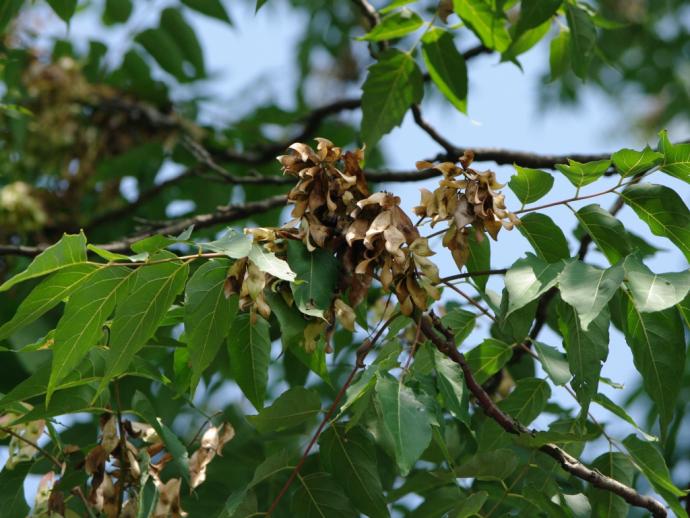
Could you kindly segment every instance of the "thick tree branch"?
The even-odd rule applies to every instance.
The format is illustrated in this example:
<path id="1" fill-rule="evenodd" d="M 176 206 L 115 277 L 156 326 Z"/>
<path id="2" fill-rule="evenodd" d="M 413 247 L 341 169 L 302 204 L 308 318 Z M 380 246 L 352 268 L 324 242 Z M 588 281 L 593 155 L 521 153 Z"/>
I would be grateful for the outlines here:
<path id="1" fill-rule="evenodd" d="M 426 314 L 421 321 L 422 331 L 438 350 L 460 366 L 463 372 L 467 386 L 486 415 L 502 427 L 506 432 L 517 435 L 533 433 L 499 408 L 488 394 L 476 380 L 463 354 L 457 350 L 452 333 L 444 327 L 439 321 L 433 322 Z M 665 508 L 659 501 L 644 495 L 639 494 L 635 489 L 621 483 L 616 480 L 586 466 L 580 461 L 556 445 L 548 443 L 538 449 L 556 460 L 565 471 L 576 477 L 588 482 L 593 486 L 620 496 L 631 505 L 646 509 L 651 512 L 653 516 L 659 518 L 668 516 Z"/>

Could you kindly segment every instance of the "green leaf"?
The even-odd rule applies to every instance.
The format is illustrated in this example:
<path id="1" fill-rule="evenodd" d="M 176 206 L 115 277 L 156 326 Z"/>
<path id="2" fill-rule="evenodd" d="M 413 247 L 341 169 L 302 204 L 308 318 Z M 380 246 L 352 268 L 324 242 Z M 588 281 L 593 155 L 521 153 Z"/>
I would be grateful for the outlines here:
<path id="1" fill-rule="evenodd" d="M 467 107 L 467 93 L 468 89 L 466 64 L 463 56 L 456 49 L 453 36 L 448 32 L 438 28 L 432 28 L 422 37 L 422 54 L 428 71 L 433 81 L 444 96 L 462 113 L 466 113 Z"/>
<path id="2" fill-rule="evenodd" d="M 0 472 L 0 495 L 2 498 L 2 516 L 5 518 L 26 518 L 29 514 L 30 509 L 26 502 L 24 495 L 24 482 L 33 464 L 32 462 L 22 462 L 10 469 L 6 466 Z"/>
<path id="3" fill-rule="evenodd" d="M 0 2 L 0 32 L 5 33 L 5 30 L 8 24 L 16 17 L 24 3 L 24 0 L 8 0 L 6 1 Z"/>
<path id="4" fill-rule="evenodd" d="M 455 469 L 455 476 L 459 478 L 473 478 L 484 481 L 501 480 L 507 479 L 515 470 L 519 464 L 519 460 L 517 456 L 512 450 L 506 449 L 498 449 L 490 452 L 479 452 L 475 454 L 462 464 Z"/>
<path id="5" fill-rule="evenodd" d="M 552 25 L 549 20 L 534 28 L 526 31 L 513 40 L 509 47 L 501 56 L 501 62 L 508 61 L 513 61 L 519 66 L 520 66 L 516 59 L 520 55 L 526 52 L 535 46 L 538 42 L 542 40 L 549 31 Z"/>
<path id="6" fill-rule="evenodd" d="M 661 274 L 653 274 L 637 256 L 628 256 L 624 263 L 627 284 L 637 310 L 642 313 L 662 311 L 681 302 L 687 295 L 690 288 L 690 270 L 681 272 Z"/>
<path id="7" fill-rule="evenodd" d="M 466 263 L 467 272 L 479 272 L 491 269 L 491 248 L 490 241 L 485 235 L 481 235 L 482 239 L 478 240 L 476 233 L 470 232 L 468 238 L 468 247 L 469 251 Z M 487 275 L 472 275 L 472 279 L 481 291 L 485 291 L 489 276 Z"/>
<path id="8" fill-rule="evenodd" d="M 295 305 L 288 306 L 280 294 L 273 293 L 266 290 L 266 299 L 278 321 L 281 332 L 281 340 L 284 349 L 290 349 L 291 353 L 302 363 L 330 385 L 330 379 L 327 367 L 323 340 L 320 340 L 316 350 L 308 354 L 305 349 L 305 329 L 309 322 Z"/>
<path id="9" fill-rule="evenodd" d="M 648 146 L 642 151 L 638 151 L 630 149 L 622 149 L 614 153 L 611 158 L 614 165 L 622 177 L 629 177 L 649 170 L 662 162 L 664 154 L 654 151 Z"/>
<path id="10" fill-rule="evenodd" d="M 255 14 L 256 12 L 257 14 L 259 10 L 266 4 L 268 0 L 256 0 Z"/>
<path id="11" fill-rule="evenodd" d="M 588 67 L 596 46 L 596 28 L 589 15 L 586 11 L 573 4 L 569 3 L 566 6 L 566 19 L 571 33 L 570 44 L 570 56 L 575 74 L 579 77 L 583 79 L 587 76 Z"/>
<path id="12" fill-rule="evenodd" d="M 621 195 L 625 201 L 649 227 L 653 234 L 670 239 L 681 251 L 690 262 L 690 212 L 680 197 L 675 191 L 668 187 L 660 185 L 642 183 L 642 184 L 633 185 L 624 190 Z"/>
<path id="13" fill-rule="evenodd" d="M 412 3 L 416 2 L 418 0 L 392 0 L 389 4 L 383 7 L 378 10 L 380 14 L 386 14 L 406 5 Z"/>
<path id="14" fill-rule="evenodd" d="M 481 384 L 488 380 L 490 377 L 502 369 L 512 356 L 512 348 L 507 344 L 501 341 L 487 337 L 481 344 L 469 351 L 466 355 L 466 359 L 469 366 L 472 371 L 477 382 Z"/>
<path id="15" fill-rule="evenodd" d="M 678 500 L 679 497 L 685 496 L 685 492 L 677 488 L 673 483 L 667 466 L 662 455 L 653 444 L 641 440 L 632 434 L 622 441 L 635 463 L 649 481 L 658 494 L 664 498 L 669 506 L 679 518 L 686 518 L 689 516 Z"/>
<path id="16" fill-rule="evenodd" d="M 250 261 L 262 271 L 275 277 L 292 283 L 296 279 L 296 274 L 291 269 L 288 263 L 284 260 L 277 257 L 274 253 L 266 251 L 261 245 L 253 244 L 248 256 Z"/>
<path id="17" fill-rule="evenodd" d="M 571 261 L 564 267 L 559 279 L 559 287 L 562 299 L 575 308 L 579 317 L 582 330 L 587 331 L 590 323 L 601 313 L 620 286 L 625 276 L 625 272 L 621 264 L 603 270 L 579 261 Z"/>
<path id="18" fill-rule="evenodd" d="M 348 431 L 341 425 L 334 425 L 327 429 L 321 436 L 319 440 L 319 455 L 325 470 L 329 472 L 349 497 L 357 510 L 373 518 L 386 518 L 390 516 L 386 504 L 376 462 L 376 453 L 373 442 L 362 428 L 356 427 Z"/>
<path id="19" fill-rule="evenodd" d="M 509 297 L 508 310 L 505 317 L 528 304 L 539 297 L 555 285 L 565 265 L 562 261 L 555 263 L 547 263 L 535 256 L 528 253 L 526 257 L 515 262 L 505 275 L 505 284 Z"/>
<path id="20" fill-rule="evenodd" d="M 517 39 L 520 35 L 528 30 L 541 25 L 555 15 L 558 9 L 562 5 L 562 0 L 524 0 L 521 2 L 520 15 L 515 27 L 514 39 Z"/>
<path id="21" fill-rule="evenodd" d="M 72 387 L 62 390 L 56 391 L 49 405 L 40 405 L 36 406 L 30 411 L 17 420 L 13 421 L 12 425 L 25 423 L 41 419 L 47 419 L 66 414 L 82 412 L 102 412 L 108 404 L 109 398 L 103 394 L 98 395 L 94 384 L 89 384 Z"/>
<path id="22" fill-rule="evenodd" d="M 642 430 L 639 426 L 626 411 L 625 409 L 615 403 L 603 394 L 599 393 L 594 396 L 592 401 L 598 404 L 612 413 L 630 424 L 648 441 L 657 441 L 658 438 Z"/>
<path id="23" fill-rule="evenodd" d="M 567 29 L 561 28 L 559 34 L 551 40 L 549 61 L 550 65 L 550 73 L 549 80 L 553 81 L 564 74 L 570 62 L 570 57 L 568 51 L 570 44 L 570 31 Z"/>
<path id="24" fill-rule="evenodd" d="M 47 248 L 33 260 L 25 270 L 19 273 L 0 285 L 0 292 L 5 291 L 17 284 L 26 280 L 42 276 L 76 264 L 86 262 L 86 238 L 83 233 L 71 235 L 66 234 L 55 244 Z"/>
<path id="25" fill-rule="evenodd" d="M 160 27 L 170 35 L 174 40 L 184 58 L 194 69 L 196 78 L 205 76 L 205 68 L 203 51 L 195 33 L 184 18 L 178 9 L 170 7 L 163 10 L 161 14 Z"/>
<path id="26" fill-rule="evenodd" d="M 635 472 L 635 468 L 631 461 L 625 454 L 618 452 L 609 452 L 601 455 L 594 460 L 591 467 L 604 475 L 612 478 L 628 486 L 632 486 Z M 587 495 L 592 506 L 592 516 L 604 518 L 626 518 L 628 515 L 629 506 L 622 497 L 618 496 L 610 491 L 598 489 L 594 486 L 590 486 Z"/>
<path id="27" fill-rule="evenodd" d="M 197 269 L 186 285 L 184 312 L 185 335 L 192 367 L 192 389 L 195 388 L 203 372 L 213 361 L 230 329 L 230 324 L 236 316 L 238 305 L 238 296 L 233 296 L 226 298 L 224 294 L 224 285 L 230 261 L 223 259 L 212 259 Z"/>
<path id="28" fill-rule="evenodd" d="M 231 258 L 238 259 L 246 257 L 249 255 L 252 249 L 252 242 L 249 236 L 230 230 L 219 239 L 211 242 L 200 244 L 201 248 L 212 252 L 224 254 Z"/>
<path id="29" fill-rule="evenodd" d="M 453 0 L 454 10 L 458 15 L 475 33 L 486 47 L 501 52 L 505 51 L 509 47 L 511 40 L 510 36 L 505 26 L 505 18 L 503 12 L 493 7 L 494 4 L 490 4 L 484 0 Z"/>
<path id="30" fill-rule="evenodd" d="M 56 328 L 53 350 L 53 363 L 47 393 L 46 402 L 50 401 L 51 396 L 58 383 L 78 365 L 103 334 L 103 327 L 106 321 L 115 308 L 116 303 L 124 298 L 136 274 L 134 270 L 124 267 L 107 267 L 99 270 L 71 296 L 66 306 L 65 311 Z"/>
<path id="31" fill-rule="evenodd" d="M 392 48 L 381 55 L 378 62 L 369 67 L 367 77 L 362 88 L 362 109 L 363 115 L 361 128 L 362 138 L 365 144 L 371 148 L 386 134 L 401 123 L 405 114 L 411 105 L 421 101 L 423 94 L 423 80 L 422 75 L 413 58 L 408 54 Z"/>
<path id="32" fill-rule="evenodd" d="M 384 375 L 377 375 L 376 388 L 376 400 L 383 428 L 393 446 L 394 453 L 399 470 L 403 476 L 407 475 L 412 467 L 430 443 L 432 434 L 430 416 L 424 404 L 417 399 L 413 391 L 394 378 Z"/>
<path id="33" fill-rule="evenodd" d="M 68 23 L 74 14 L 77 6 L 77 0 L 46 0 L 56 14 L 65 22 Z"/>
<path id="34" fill-rule="evenodd" d="M 403 9 L 397 12 L 389 14 L 383 17 L 380 22 L 376 25 L 364 36 L 356 39 L 368 41 L 383 41 L 402 37 L 417 30 L 423 23 L 422 18 L 414 12 L 408 9 Z"/>
<path id="35" fill-rule="evenodd" d="M 550 217 L 544 214 L 534 212 L 526 215 L 521 218 L 521 223 L 517 227 L 520 232 L 530 243 L 535 251 L 537 256 L 548 263 L 556 263 L 563 259 L 569 259 L 570 253 L 567 241 L 560 227 L 556 225 Z"/>
<path id="36" fill-rule="evenodd" d="M 670 308 L 664 311 L 653 313 L 640 313 L 634 303 L 628 303 L 625 334 L 626 340 L 632 351 L 635 366 L 642 376 L 645 391 L 656 405 L 660 418 L 661 437 L 665 437 L 667 427 L 673 417 L 676 403 L 681 388 L 686 355 L 683 324 L 676 308 Z"/>
<path id="37" fill-rule="evenodd" d="M 690 184 L 690 144 L 686 143 L 680 144 L 673 144 L 669 141 L 667 131 L 664 130 L 659 133 L 660 138 L 658 148 L 663 155 L 663 161 L 661 166 L 661 170 Z M 660 155 L 658 152 L 653 154 Z"/>
<path id="38" fill-rule="evenodd" d="M 133 9 L 133 5 L 131 0 L 106 0 L 103 16 L 103 20 L 106 25 L 111 25 L 117 23 L 125 23 L 129 18 Z"/>
<path id="39" fill-rule="evenodd" d="M 555 180 L 552 175 L 541 170 L 536 169 L 524 168 L 514 164 L 517 174 L 512 176 L 509 182 L 509 186 L 519 200 L 523 205 L 535 202 L 547 194 L 551 189 Z"/>
<path id="40" fill-rule="evenodd" d="M 445 403 L 445 407 L 459 420 L 469 425 L 469 393 L 467 389 L 462 371 L 458 365 L 434 348 L 434 362 L 437 375 L 437 385 Z"/>
<path id="41" fill-rule="evenodd" d="M 488 493 L 485 491 L 479 491 L 469 495 L 469 496 L 458 504 L 451 515 L 454 518 L 468 518 L 472 516 L 478 515 L 488 497 Z"/>
<path id="42" fill-rule="evenodd" d="M 544 410 L 551 395 L 551 390 L 548 384 L 545 380 L 536 378 L 523 378 L 517 381 L 515 388 L 508 397 L 499 403 L 499 406 L 502 410 L 525 426 L 531 424 Z"/>
<path id="43" fill-rule="evenodd" d="M 264 433 L 275 432 L 295 427 L 313 419 L 321 410 L 321 403 L 318 393 L 298 386 L 287 390 L 270 405 L 259 411 L 258 415 L 248 416 L 249 421 L 254 425 L 259 432 Z"/>
<path id="44" fill-rule="evenodd" d="M 82 283 L 87 281 L 98 269 L 97 265 L 85 263 L 72 266 L 55 273 L 38 284 L 21 303 L 12 319 L 0 327 L 0 340 L 7 338 L 17 330 L 31 323 L 61 302 Z"/>
<path id="45" fill-rule="evenodd" d="M 244 312 L 233 321 L 228 340 L 228 349 L 230 360 L 230 368 L 233 377 L 244 393 L 256 409 L 261 409 L 265 399 L 270 359 L 271 342 L 269 336 L 269 326 L 267 321 L 260 316 L 255 316 L 256 321 L 252 322 L 252 315 Z"/>
<path id="46" fill-rule="evenodd" d="M 574 308 L 562 302 L 558 306 L 558 323 L 563 339 L 563 344 L 567 354 L 570 371 L 573 375 L 571 385 L 576 394 L 582 409 L 581 416 L 586 416 L 591 400 L 597 393 L 600 374 L 602 366 L 608 355 L 609 329 L 610 316 L 607 305 L 601 310 L 591 323 L 588 330 L 584 330 Z"/>
<path id="47" fill-rule="evenodd" d="M 134 356 L 153 334 L 178 294 L 183 290 L 188 274 L 188 264 L 173 261 L 139 267 L 134 277 L 132 289 L 124 300 L 118 302 L 111 327 L 110 340 L 109 367 L 103 378 L 99 391 L 103 389 L 112 378 L 124 372 Z M 172 254 L 160 254 L 166 258 Z"/>
<path id="48" fill-rule="evenodd" d="M 220 0 L 182 0 L 182 4 L 198 12 L 210 17 L 220 20 L 229 24 L 233 24 L 225 8 Z"/>
<path id="49" fill-rule="evenodd" d="M 339 262 L 329 250 L 319 248 L 310 253 L 301 241 L 289 240 L 288 245 L 287 257 L 290 268 L 295 272 L 300 283 L 291 283 L 290 287 L 300 311 L 308 315 L 324 318 L 324 311 L 330 308 L 339 273 Z"/>
<path id="50" fill-rule="evenodd" d="M 567 177 L 570 182 L 578 189 L 591 183 L 597 180 L 611 167 L 611 160 L 602 160 L 584 163 L 578 162 L 568 158 L 568 165 L 562 164 L 556 164 L 556 168 Z"/>
<path id="51" fill-rule="evenodd" d="M 255 469 L 253 477 L 248 486 L 248 490 L 252 488 L 264 481 L 273 479 L 278 473 L 294 470 L 295 465 L 290 461 L 290 457 L 288 453 L 285 449 L 282 449 L 268 457 L 260 464 Z"/>
<path id="52" fill-rule="evenodd" d="M 551 379 L 555 385 L 565 385 L 571 378 L 571 374 L 567 357 L 557 349 L 541 342 L 535 341 L 533 344 L 534 348 L 545 371 Z"/>
<path id="53" fill-rule="evenodd" d="M 292 508 L 293 515 L 305 518 L 357 518 L 357 513 L 352 509 L 352 505 L 339 486 L 328 473 L 318 472 L 303 476 L 299 476 L 299 486 L 293 497 Z"/>
<path id="54" fill-rule="evenodd" d="M 189 483 L 189 461 L 187 449 L 177 436 L 166 426 L 159 421 L 157 412 L 150 400 L 141 392 L 137 389 L 132 398 L 132 404 L 133 410 L 139 414 L 148 424 L 152 426 L 158 435 L 163 441 L 167 450 L 172 456 L 176 474 L 182 476 L 185 481 Z"/>
<path id="55" fill-rule="evenodd" d="M 441 318 L 443 324 L 454 332 L 456 345 L 460 345 L 470 334 L 474 329 L 476 322 L 476 314 L 459 308 L 453 308 Z"/>
<path id="56" fill-rule="evenodd" d="M 170 74 L 180 81 L 183 82 L 188 80 L 183 64 L 184 62 L 184 57 L 174 38 L 165 30 L 159 28 L 153 29 L 154 28 L 147 29 L 135 36 L 134 40 L 141 45 L 149 53 L 162 69 Z"/>
<path id="57" fill-rule="evenodd" d="M 601 207 L 597 204 L 592 204 L 582 208 L 576 212 L 576 217 L 580 223 L 612 265 L 617 263 L 631 252 L 631 247 L 628 241 L 627 233 L 622 223 L 609 212 Z"/>

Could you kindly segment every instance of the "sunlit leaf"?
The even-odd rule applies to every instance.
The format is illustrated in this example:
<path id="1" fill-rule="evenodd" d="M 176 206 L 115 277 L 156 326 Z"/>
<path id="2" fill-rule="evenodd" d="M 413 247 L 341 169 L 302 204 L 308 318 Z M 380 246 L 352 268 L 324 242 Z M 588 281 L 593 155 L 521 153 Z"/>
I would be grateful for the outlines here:
<path id="1" fill-rule="evenodd" d="M 364 36 L 357 39 L 369 41 L 380 41 L 403 37 L 408 34 L 415 31 L 422 26 L 423 21 L 419 15 L 408 9 L 404 9 L 384 16 L 378 24 Z"/>
<path id="2" fill-rule="evenodd" d="M 422 39 L 422 53 L 426 66 L 433 81 L 446 98 L 461 112 L 466 113 L 467 107 L 467 72 L 464 58 L 456 49 L 452 35 L 441 29 L 435 28 L 428 31 Z"/>
<path id="3" fill-rule="evenodd" d="M 270 343 L 268 322 L 256 314 L 254 322 L 251 315 L 247 313 L 243 313 L 233 320 L 228 339 L 228 350 L 230 358 L 230 367 L 233 377 L 245 395 L 257 409 L 263 408 L 267 385 L 271 343 Z"/>
<path id="4" fill-rule="evenodd" d="M 672 144 L 668 138 L 668 133 L 664 130 L 659 133 L 659 150 L 663 155 L 663 161 L 661 165 L 661 170 L 690 184 L 690 144 L 686 143 L 678 144 Z M 654 155 L 660 155 L 658 152 Z"/>
<path id="5" fill-rule="evenodd" d="M 611 167 L 611 160 L 602 160 L 585 163 L 581 163 L 569 158 L 568 165 L 562 164 L 556 164 L 556 168 L 578 189 L 584 186 L 588 185 L 597 180 Z"/>
<path id="6" fill-rule="evenodd" d="M 612 265 L 615 264 L 631 252 L 631 248 L 626 231 L 622 223 L 608 212 L 595 203 L 584 207 L 576 212 L 577 219 Z"/>
<path id="7" fill-rule="evenodd" d="M 453 0 L 454 10 L 458 15 L 475 33 L 486 47 L 502 52 L 506 50 L 510 44 L 511 39 L 505 25 L 505 18 L 503 12 L 495 7 L 493 3 L 486 2 L 485 0 Z"/>
<path id="8" fill-rule="evenodd" d="M 509 304 L 506 316 L 528 304 L 543 294 L 555 285 L 565 265 L 563 261 L 555 263 L 548 263 L 529 253 L 526 257 L 515 262 L 505 275 L 505 283 L 509 298 Z"/>
<path id="9" fill-rule="evenodd" d="M 638 151 L 630 149 L 622 149 L 614 153 L 611 157 L 614 166 L 623 177 L 629 177 L 649 170 L 662 162 L 664 154 L 651 150 L 648 145 L 643 151 Z"/>
<path id="10" fill-rule="evenodd" d="M 320 413 L 321 405 L 319 395 L 315 391 L 306 389 L 302 387 L 293 387 L 285 392 L 270 405 L 259 411 L 258 415 L 248 417 L 249 421 L 262 433 L 275 432 L 295 427 L 313 419 Z"/>
<path id="11" fill-rule="evenodd" d="M 570 56 L 575 74 L 579 77 L 584 79 L 587 75 L 588 68 L 596 46 L 596 29 L 588 12 L 574 4 L 566 3 L 566 18 L 571 35 L 570 40 Z"/>
<path id="12" fill-rule="evenodd" d="M 548 193 L 553 186 L 554 180 L 553 176 L 541 170 L 536 169 L 524 168 L 514 164 L 517 174 L 512 176 L 509 182 L 509 186 L 521 203 L 526 204 L 532 203 L 540 199 Z"/>
<path id="13" fill-rule="evenodd" d="M 492 339 L 485 339 L 481 344 L 469 351 L 466 355 L 467 361 L 478 383 L 483 383 L 502 368 L 512 356 L 512 348 L 507 344 L 498 340 Z"/>

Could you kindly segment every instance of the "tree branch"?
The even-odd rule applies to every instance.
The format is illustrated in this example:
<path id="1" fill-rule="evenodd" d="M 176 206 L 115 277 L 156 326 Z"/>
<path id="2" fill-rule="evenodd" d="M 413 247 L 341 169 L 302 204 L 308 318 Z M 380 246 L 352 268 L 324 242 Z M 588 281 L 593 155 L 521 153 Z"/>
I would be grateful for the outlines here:
<path id="1" fill-rule="evenodd" d="M 452 333 L 443 326 L 439 321 L 433 322 L 426 314 L 421 321 L 422 331 L 440 352 L 459 365 L 464 375 L 467 386 L 486 415 L 502 427 L 506 432 L 517 435 L 533 433 L 499 408 L 488 394 L 476 380 L 463 354 L 457 350 Z M 658 501 L 650 497 L 639 494 L 636 490 L 585 466 L 581 461 L 554 444 L 548 443 L 538 449 L 556 460 L 565 471 L 576 477 L 586 481 L 595 487 L 618 495 L 631 505 L 646 509 L 651 512 L 654 517 L 660 518 L 668 516 L 665 507 Z"/>

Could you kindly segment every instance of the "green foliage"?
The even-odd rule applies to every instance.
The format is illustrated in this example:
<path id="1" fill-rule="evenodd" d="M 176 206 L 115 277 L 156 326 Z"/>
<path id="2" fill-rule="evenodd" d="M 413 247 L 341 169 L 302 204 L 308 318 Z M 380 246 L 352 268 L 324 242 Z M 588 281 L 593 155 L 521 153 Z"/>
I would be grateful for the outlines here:
<path id="1" fill-rule="evenodd" d="M 143 8 L 131 0 L 90 2 L 48 0 L 48 6 L 13 0 L 0 3 L 3 46 L 0 58 L 0 293 L 0 440 L 8 458 L 0 471 L 1 516 L 111 516 L 121 499 L 121 516 L 316 517 L 624 516 L 645 514 L 687 516 L 682 463 L 690 453 L 682 437 L 690 415 L 690 369 L 686 352 L 690 312 L 690 216 L 686 202 L 690 175 L 690 145 L 655 125 L 661 121 L 687 128 L 686 35 L 680 0 L 641 4 L 547 0 L 395 0 L 386 4 L 325 0 L 251 3 L 261 20 L 291 24 L 290 63 L 264 77 L 251 67 L 226 71 L 206 48 L 214 31 L 246 33 L 244 6 L 221 0 L 173 0 Z M 655 94 L 655 109 L 639 125 L 660 135 L 657 145 L 572 157 L 467 147 L 462 135 L 441 135 L 426 111 L 427 102 L 467 115 L 484 82 L 470 70 L 477 56 L 507 68 L 538 45 L 549 45 L 549 84 L 537 88 L 575 100 L 583 82 L 626 100 Z M 379 141 L 409 119 L 440 146 L 435 159 L 419 160 L 416 171 L 391 169 L 400 143 Z M 612 381 L 601 374 L 617 360 L 621 339 L 629 346 L 637 376 Z M 246 82 L 240 101 L 217 86 L 227 74 Z M 419 203 L 395 182 L 427 181 Z M 35 495 L 24 495 L 27 477 L 49 473 Z M 48 15 L 45 35 L 29 23 L 42 8 Z M 515 166 L 513 172 L 484 171 L 490 160 Z M 313 148 L 303 142 L 322 135 Z"/>

